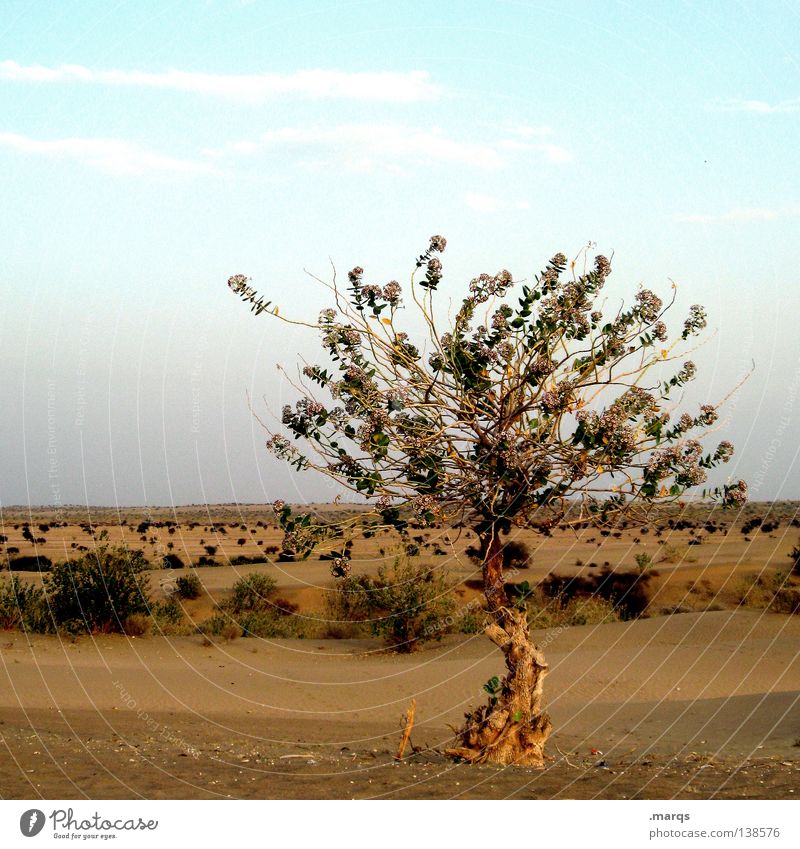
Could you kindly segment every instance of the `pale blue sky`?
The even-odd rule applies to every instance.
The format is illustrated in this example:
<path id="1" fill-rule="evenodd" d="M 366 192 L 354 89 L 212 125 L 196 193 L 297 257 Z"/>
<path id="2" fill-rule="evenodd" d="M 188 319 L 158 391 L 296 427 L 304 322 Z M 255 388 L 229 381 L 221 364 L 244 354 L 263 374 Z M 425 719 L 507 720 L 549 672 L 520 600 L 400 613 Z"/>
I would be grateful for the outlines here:
<path id="1" fill-rule="evenodd" d="M 800 497 L 800 340 L 796 326 L 800 299 L 795 251 L 800 231 L 800 50 L 800 12 L 795 3 L 473 3 L 59 2 L 0 0 L 0 280 L 4 295 L 0 320 L 4 413 L 0 420 L 0 504 L 53 503 L 135 504 L 329 497 L 330 490 L 307 479 L 295 482 L 269 459 L 246 403 L 249 391 L 259 412 L 283 402 L 275 362 L 291 364 L 314 343 L 262 317 L 254 320 L 224 287 L 229 274 L 244 272 L 287 313 L 314 317 L 325 296 L 302 269 L 328 274 L 330 258 L 342 272 L 359 263 L 375 281 L 404 280 L 432 232 L 447 235 L 445 294 L 455 297 L 474 274 L 508 266 L 517 277 L 531 276 L 557 250 L 574 255 L 589 239 L 615 257 L 612 294 L 632 294 L 639 282 L 668 293 L 670 278 L 678 283 L 679 307 L 706 303 L 716 334 L 695 358 L 700 366 L 697 397 L 719 398 L 755 359 L 756 373 L 728 407 L 729 421 L 720 432 L 738 445 L 733 476 L 749 478 L 755 498 Z"/>

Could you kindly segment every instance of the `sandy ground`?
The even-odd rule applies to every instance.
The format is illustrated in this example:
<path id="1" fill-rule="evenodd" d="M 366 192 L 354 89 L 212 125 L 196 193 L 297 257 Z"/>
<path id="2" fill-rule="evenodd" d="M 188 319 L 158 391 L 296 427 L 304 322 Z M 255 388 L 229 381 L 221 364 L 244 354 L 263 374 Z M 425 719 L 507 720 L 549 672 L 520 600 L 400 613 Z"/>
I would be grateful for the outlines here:
<path id="1" fill-rule="evenodd" d="M 409 656 L 389 655 L 375 641 L 242 639 L 205 645 L 201 637 L 85 637 L 74 642 L 8 632 L 0 635 L 0 791 L 3 798 L 214 798 L 520 797 L 681 798 L 740 797 L 790 798 L 800 787 L 800 618 L 742 610 L 692 613 L 537 633 L 552 666 L 545 688 L 556 731 L 548 748 L 553 759 L 544 771 L 457 765 L 440 755 L 465 710 L 483 699 L 482 683 L 503 670 L 500 655 L 484 637 L 448 636 L 442 643 Z M 393 761 L 402 717 L 411 697 L 417 699 L 417 722 L 411 738 L 418 752 L 401 765 Z"/>

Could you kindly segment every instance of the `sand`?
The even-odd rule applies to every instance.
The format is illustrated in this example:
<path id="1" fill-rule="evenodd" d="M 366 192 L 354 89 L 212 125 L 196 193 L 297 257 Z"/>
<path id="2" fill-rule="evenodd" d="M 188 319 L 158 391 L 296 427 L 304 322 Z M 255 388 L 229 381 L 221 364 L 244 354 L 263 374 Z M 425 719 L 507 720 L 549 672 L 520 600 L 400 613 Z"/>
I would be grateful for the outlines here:
<path id="1" fill-rule="evenodd" d="M 0 788 L 2 798 L 374 798 L 378 797 L 431 798 L 695 798 L 728 797 L 791 798 L 800 786 L 800 618 L 741 610 L 691 613 L 536 633 L 552 667 L 545 686 L 555 730 L 548 750 L 553 759 L 545 770 L 455 765 L 441 754 L 464 711 L 483 699 L 482 683 L 503 670 L 500 654 L 483 636 L 449 635 L 439 643 L 408 656 L 388 654 L 377 641 L 241 639 L 204 644 L 203 637 L 83 637 L 75 641 L 9 632 L 0 635 Z M 417 752 L 400 765 L 393 760 L 403 714 L 411 698 L 417 699 L 417 722 L 411 738 Z"/>

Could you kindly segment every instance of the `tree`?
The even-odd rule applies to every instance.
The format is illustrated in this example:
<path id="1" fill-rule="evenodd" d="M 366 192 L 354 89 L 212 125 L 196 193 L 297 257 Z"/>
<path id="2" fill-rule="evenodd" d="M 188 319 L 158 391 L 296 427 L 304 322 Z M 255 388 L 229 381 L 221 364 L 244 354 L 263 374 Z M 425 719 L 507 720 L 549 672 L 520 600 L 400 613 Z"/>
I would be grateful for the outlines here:
<path id="1" fill-rule="evenodd" d="M 624 512 L 678 498 L 706 481 L 707 470 L 730 459 L 734 447 L 725 441 L 706 454 L 697 438 L 717 421 L 717 405 L 706 404 L 676 417 L 674 396 L 696 375 L 691 359 L 662 374 L 679 356 L 680 346 L 708 324 L 702 306 L 692 306 L 675 342 L 669 344 L 664 315 L 672 305 L 642 287 L 631 304 L 605 319 L 597 301 L 612 267 L 604 255 L 589 259 L 590 245 L 572 263 L 558 253 L 532 283 L 520 285 L 516 303 L 503 302 L 515 281 L 507 270 L 475 277 L 444 333 L 435 306 L 446 240 L 436 235 L 417 261 L 406 299 L 397 280 L 381 286 L 366 283 L 360 266 L 349 272 L 347 288 L 319 280 L 331 290 L 334 307 L 323 310 L 315 324 L 330 362 L 305 366 L 294 384 L 301 396 L 294 407 L 283 407 L 282 422 L 291 437 L 270 431 L 267 448 L 298 470 L 312 469 L 333 478 L 373 504 L 372 521 L 404 532 L 411 520 L 418 524 L 465 523 L 479 535 L 485 600 L 493 621 L 485 633 L 504 653 L 507 671 L 488 703 L 468 714 L 451 754 L 473 761 L 540 766 L 552 723 L 542 707 L 542 685 L 549 666 L 531 638 L 525 613 L 509 602 L 504 585 L 502 535 L 517 526 L 546 532 L 555 524 L 612 525 Z M 366 518 L 364 513 L 335 528 L 278 502 L 274 506 L 285 535 L 283 546 L 297 557 Z M 239 274 L 227 283 L 255 311 L 288 321 Z M 729 506 L 745 502 L 747 486 L 740 480 L 702 493 Z M 400 326 L 410 312 L 423 328 L 415 342 Z"/>

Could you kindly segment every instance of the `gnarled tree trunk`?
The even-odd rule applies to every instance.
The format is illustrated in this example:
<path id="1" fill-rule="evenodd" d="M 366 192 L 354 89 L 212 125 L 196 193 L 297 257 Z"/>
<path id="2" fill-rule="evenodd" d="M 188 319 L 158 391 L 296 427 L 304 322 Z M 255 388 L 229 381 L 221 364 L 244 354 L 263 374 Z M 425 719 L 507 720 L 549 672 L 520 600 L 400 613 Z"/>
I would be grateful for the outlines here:
<path id="1" fill-rule="evenodd" d="M 481 762 L 542 767 L 544 763 L 544 747 L 552 728 L 549 716 L 542 711 L 543 680 L 548 670 L 543 654 L 530 639 L 526 613 L 510 606 L 504 589 L 503 574 L 502 545 L 496 533 L 492 532 L 484 545 L 483 580 L 488 607 L 495 620 L 486 630 L 487 635 L 504 653 L 508 672 L 501 684 L 501 690 L 496 699 L 466 715 L 466 723 L 458 732 L 459 745 L 447 753 L 476 763 Z"/>

